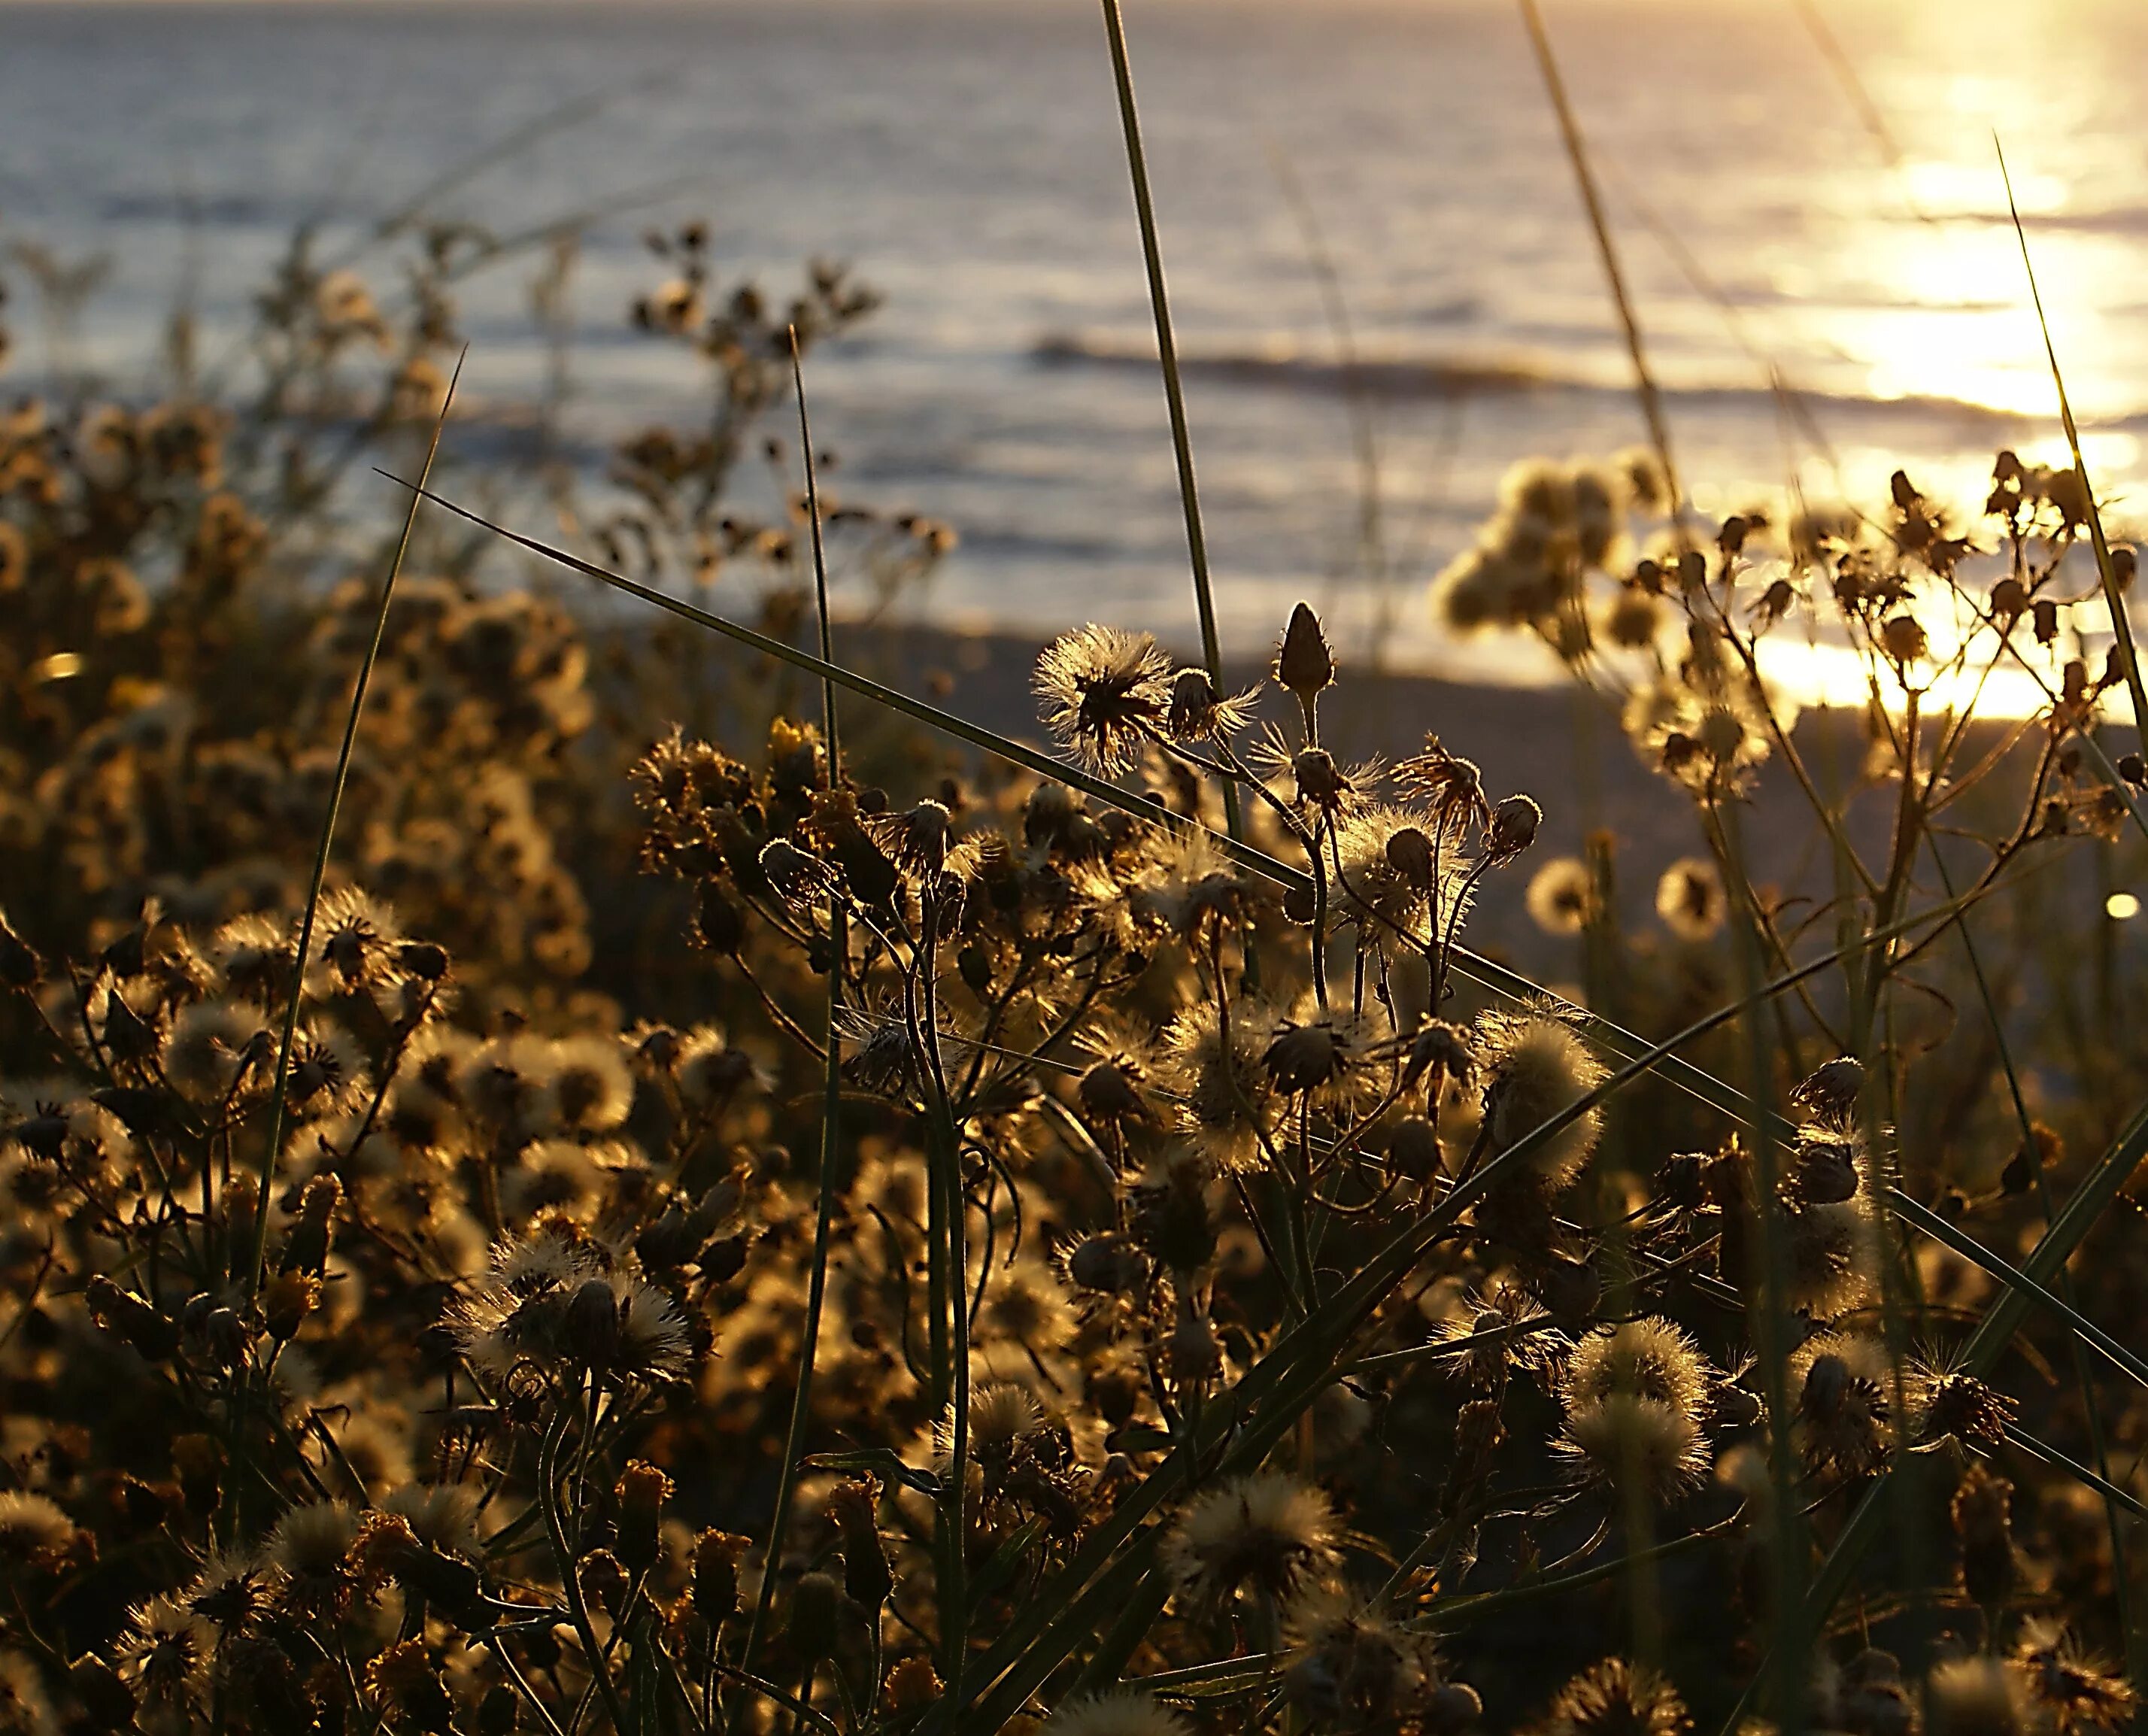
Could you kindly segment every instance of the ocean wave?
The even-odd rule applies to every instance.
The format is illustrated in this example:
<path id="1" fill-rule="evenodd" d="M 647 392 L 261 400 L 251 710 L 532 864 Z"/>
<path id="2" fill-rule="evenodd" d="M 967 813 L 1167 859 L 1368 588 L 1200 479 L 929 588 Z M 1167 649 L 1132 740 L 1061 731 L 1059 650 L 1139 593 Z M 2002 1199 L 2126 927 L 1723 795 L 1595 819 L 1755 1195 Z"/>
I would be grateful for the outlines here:
<path id="1" fill-rule="evenodd" d="M 1625 395 L 1633 390 L 1630 379 L 1538 358 L 1494 358 L 1465 356 L 1368 356 L 1350 365 L 1328 356 L 1268 346 L 1255 349 L 1180 352 L 1182 375 L 1258 389 L 1324 395 L 1360 394 L 1394 400 L 1435 399 L 1551 393 Z M 2040 421 L 2010 410 L 1941 395 L 1883 396 L 1816 389 L 1793 387 L 1795 398 L 1808 406 L 1874 415 L 2017 425 Z M 1053 334 L 1037 340 L 1031 354 L 1039 365 L 1155 371 L 1158 364 L 1153 349 L 1083 334 Z M 1659 382 L 1665 400 L 1696 408 L 1769 409 L 1775 403 L 1775 390 L 1758 382 Z M 2099 425 L 2128 426 L 2131 419 Z"/>

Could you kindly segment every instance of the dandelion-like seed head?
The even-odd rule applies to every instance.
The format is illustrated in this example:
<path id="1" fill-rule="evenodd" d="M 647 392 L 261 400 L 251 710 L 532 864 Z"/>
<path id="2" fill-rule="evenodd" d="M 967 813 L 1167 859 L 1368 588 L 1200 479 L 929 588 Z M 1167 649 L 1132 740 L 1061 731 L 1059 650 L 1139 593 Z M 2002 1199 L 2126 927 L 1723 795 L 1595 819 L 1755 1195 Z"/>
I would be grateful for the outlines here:
<path id="1" fill-rule="evenodd" d="M 1132 767 L 1151 730 L 1161 723 L 1170 704 L 1170 661 L 1151 635 L 1092 625 L 1054 641 L 1038 659 L 1036 688 L 1046 704 L 1046 720 L 1056 735 L 1095 770 L 1114 776 Z"/>
<path id="2" fill-rule="evenodd" d="M 1609 1076 L 1570 1026 L 1548 1016 L 1498 1015 L 1479 1020 L 1479 1058 L 1493 1153 L 1506 1150 L 1592 1092 Z M 1601 1108 L 1593 1106 L 1543 1142 L 1526 1160 L 1530 1171 L 1553 1192 L 1571 1184 L 1594 1149 L 1603 1126 Z"/>
<path id="3" fill-rule="evenodd" d="M 1669 1682 L 1648 1668 L 1614 1656 L 1588 1668 L 1560 1690 L 1539 1728 L 1543 1736 L 1680 1736 L 1691 1724 L 1685 1705 Z"/>
<path id="4" fill-rule="evenodd" d="M 1040 1736 L 1191 1736 L 1191 1727 L 1185 1719 L 1141 1690 L 1118 1688 L 1070 1700 L 1056 1711 L 1041 1727 Z"/>
<path id="5" fill-rule="evenodd" d="M 1593 878 L 1587 865 L 1578 858 L 1563 855 L 1545 862 L 1531 878 L 1526 892 L 1526 907 L 1532 920 L 1548 935 L 1568 936 L 1579 933 L 1597 916 L 1598 901 Z"/>
<path id="6" fill-rule="evenodd" d="M 1930 1736 L 2025 1736 L 2036 1728 L 2027 1683 L 2022 1671 L 2009 1661 L 1987 1656 L 1965 1656 L 1942 1660 L 1933 1667 L 1926 1678 L 1925 1699 Z"/>
<path id="7" fill-rule="evenodd" d="M 1281 1606 L 1332 1568 L 1337 1559 L 1335 1515 L 1322 1491 L 1282 1471 L 1262 1471 L 1231 1480 L 1193 1497 L 1163 1545 L 1163 1560 L 1182 1593 L 1199 1607 L 1224 1608 L 1242 1593 L 1251 1593 Z"/>
<path id="8" fill-rule="evenodd" d="M 1719 873 L 1713 863 L 1703 858 L 1688 857 L 1671 864 L 1658 882 L 1655 905 L 1659 917 L 1679 940 L 1697 944 L 1710 938 L 1720 929 L 1727 911 L 1727 901 Z"/>

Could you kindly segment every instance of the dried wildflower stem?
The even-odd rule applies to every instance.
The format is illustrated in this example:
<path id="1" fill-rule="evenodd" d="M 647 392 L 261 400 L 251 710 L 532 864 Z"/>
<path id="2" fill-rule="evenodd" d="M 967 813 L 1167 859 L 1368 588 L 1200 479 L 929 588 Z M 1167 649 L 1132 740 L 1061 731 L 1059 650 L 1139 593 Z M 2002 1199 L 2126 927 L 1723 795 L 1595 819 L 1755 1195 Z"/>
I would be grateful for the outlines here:
<path id="1" fill-rule="evenodd" d="M 277 1066 L 270 1100 L 268 1132 L 261 1162 L 247 1289 L 249 1295 L 258 1289 L 266 1261 L 274 1174 L 279 1156 L 297 1029 L 304 999 L 304 975 L 331 851 L 336 823 L 373 671 L 378 661 L 396 585 L 411 543 L 418 513 L 437 454 L 467 350 L 467 346 L 459 358 L 443 399 L 376 611 L 371 638 L 358 671 L 314 858 L 307 899 L 303 910 L 289 996 L 280 1034 Z"/>
<path id="2" fill-rule="evenodd" d="M 1746 1314 L 1760 1369 L 1766 1417 L 1767 1462 L 1774 1515 L 1769 1534 L 1773 1611 L 1780 1624 L 1801 1608 L 1806 1555 L 1802 1531 L 1791 1519 L 1796 1510 L 1797 1463 L 1789 1426 L 1791 1410 L 1788 1366 L 1793 1327 L 1787 1303 L 1791 1257 L 1779 1199 L 1780 1146 L 1770 1116 L 1757 1118 L 1753 1131 L 1753 1177 L 1762 1247 L 1759 1294 Z M 1718 810 L 1713 816 L 1732 871 L 1725 877 L 1737 916 L 1735 949 L 1748 1015 L 1744 1020 L 1753 1095 L 1764 1101 L 1771 1096 L 1774 1056 L 1760 1017 L 1764 921 L 1745 863 L 1739 811 L 1734 805 Z M 1804 1662 L 1797 1630 L 1792 1628 L 1789 1645 L 1774 1648 L 1782 1662 L 1769 1688 L 1767 1709 L 1783 1729 L 1802 1728 Z M 1882 956 L 1892 941 L 1880 943 Z"/>
<path id="3" fill-rule="evenodd" d="M 762 1579 L 740 1662 L 750 1672 L 758 1659 L 772 1610 L 811 1412 L 832 1237 L 842 1091 L 841 1031 L 844 976 L 847 963 L 847 926 L 841 899 L 831 893 L 829 901 L 829 939 L 823 1108 L 813 1251 L 798 1372 L 781 1456 Z M 798 334 L 794 325 L 789 334 L 805 476 L 806 501 L 815 573 L 819 642 L 823 662 L 834 663 L 823 523 Z M 841 768 L 836 684 L 823 677 L 823 727 L 829 790 L 840 789 Z"/>
<path id="4" fill-rule="evenodd" d="M 2021 1264 L 2022 1273 L 2038 1283 L 2045 1283 L 2067 1263 L 2116 1197 L 2127 1178 L 2148 1154 L 2148 1105 L 2143 1105 L 2100 1158 Z M 1885 1469 L 1864 1493 L 1843 1527 L 1813 1579 L 1797 1632 L 1814 1633 L 1846 1589 L 1857 1564 L 1876 1536 L 1881 1513 L 1899 1471 L 1899 1461 Z M 1979 1378 L 1990 1369 L 2020 1328 L 2032 1301 L 2025 1290 L 2009 1285 L 1985 1312 L 1955 1362 L 1960 1372 Z M 1734 1736 L 1749 1708 L 1752 1692 L 1749 1687 L 1722 1727 L 1724 1736 Z"/>
<path id="5" fill-rule="evenodd" d="M 1746 1015 L 1752 1002 L 1744 998 L 1702 1019 L 1627 1064 L 1456 1185 L 1440 1203 L 1358 1269 L 1317 1314 L 1293 1326 L 1237 1384 L 1212 1401 L 1192 1430 L 1090 1535 L 1061 1574 L 1048 1584 L 978 1663 L 979 1678 L 993 1685 L 976 1706 L 986 1728 L 1011 1715 L 1107 1613 L 1121 1608 L 1142 1576 L 1159 1533 L 1142 1527 L 1176 1483 L 1221 1442 L 1233 1442 L 1222 1469 L 1256 1467 L 1332 1378 L 1350 1342 L 1462 1212 L 1503 1176 L 1627 1084 L 1656 1070 L 1671 1050 Z M 1798 973 L 1805 976 L 1839 964 L 1844 951 L 1866 946 L 1886 936 L 1861 936 Z M 1904 927 L 1947 915 L 1943 910 L 1917 913 Z M 944 1730 L 956 1713 L 936 1713 L 928 1728 Z M 1779 993 L 1789 985 L 1779 978 L 1759 992 Z M 2122 1166 L 2108 1182 L 2113 1192 L 2127 1172 Z M 2143 1116 L 2141 1147 L 2148 1151 L 2148 1116 Z"/>
<path id="6" fill-rule="evenodd" d="M 935 1531 L 941 1558 L 936 1578 L 943 1670 L 951 1698 L 959 1699 L 968 1648 L 965 1506 L 969 1451 L 969 1321 L 966 1192 L 962 1183 L 961 1142 L 938 1042 L 936 994 L 937 897 L 931 892 L 924 897 L 921 939 L 915 960 L 921 1002 L 916 1041 L 927 1099 L 930 1286 L 936 1311 L 932 1323 L 933 1400 L 950 1422 L 950 1473 L 941 1488 L 940 1523 Z"/>
<path id="7" fill-rule="evenodd" d="M 1637 390 L 1645 424 L 1663 470 L 1674 520 L 1683 538 L 1685 508 L 1660 395 L 1647 359 L 1643 336 L 1591 167 L 1585 142 L 1568 99 L 1536 0 L 1517 0 L 1560 128 L 1564 148 L 1578 184 L 1635 372 Z"/>
<path id="8" fill-rule="evenodd" d="M 2106 1423 L 2082 1346 L 2084 1339 L 2136 1380 L 2148 1384 L 2148 1364 L 2130 1355 L 2079 1313 L 2070 1268 L 2061 1267 L 2056 1277 L 2057 1294 L 2040 1293 L 2074 1330 L 2068 1347 L 2082 1402 L 2095 1470 L 2106 1479 L 2110 1470 Z M 2055 1215 L 2050 1185 L 1998 1004 L 1965 915 L 1955 922 L 1996 1045 L 2026 1156 L 2033 1163 L 2033 1182 L 2047 1228 Z M 2140 1678 L 2144 1638 L 2138 1628 L 2125 1533 L 2117 1503 L 2106 1494 L 2104 1502 L 2113 1558 L 2114 1600 L 2126 1648 L 2129 1675 Z M 1952 1225 L 1901 1196 L 1890 1201 L 1897 1214 L 1921 1227 L 1926 1217 L 1945 1230 L 1926 1230 L 1944 1242 L 1950 1236 L 1968 1242 Z M 1995 1265 L 2004 1268 L 2003 1281 L 2026 1287 L 2034 1282 L 1975 1243 L 1955 1250 L 1990 1272 Z M 1944 889 L 1951 896 L 1955 890 L 1935 837 L 1930 848 Z M 2128 1361 L 2112 1357 L 2120 1351 Z"/>
<path id="9" fill-rule="evenodd" d="M 828 680 L 1028 770 L 1068 786 L 1150 824 L 1162 824 L 1157 807 L 1082 768 L 875 680 L 517 531 L 421 487 L 419 492 L 450 512 L 528 550 L 760 653 Z M 1666 1045 L 1656 1044 L 1559 996 L 1538 983 L 1457 942 L 1445 956 L 1443 966 L 1500 996 L 1533 1006 L 1551 1006 L 1619 1061 L 1655 1072 L 1668 1084 L 1746 1126 L 1761 1111 L 1743 1091 L 1676 1055 L 1678 1047 L 1735 1013 L 1734 1009 L 1679 1033 Z M 1312 876 L 1235 839 L 1205 832 L 1221 854 L 1283 890 L 1312 894 Z M 1858 945 L 1909 932 L 1943 918 L 2007 883 L 1993 876 L 1980 881 L 1958 906 L 1939 906 L 1875 931 Z M 1777 980 L 1789 986 L 1848 955 L 1839 951 Z M 1189 822 L 1177 821 L 1182 830 L 1203 831 Z M 410 482 L 389 475 L 408 489 Z"/>
<path id="10" fill-rule="evenodd" d="M 2001 144 L 1995 133 L 1994 142 L 2014 227 L 2058 398 L 2061 417 L 2086 509 L 2093 549 L 2133 710 L 2136 735 L 2148 734 L 2148 691 L 2144 691 L 2135 640 L 2082 450 L 2077 427 L 2041 298 Z"/>
<path id="11" fill-rule="evenodd" d="M 602 1648 L 598 1644 L 578 1578 L 576 1557 L 566 1535 L 559 1502 L 559 1452 L 574 1409 L 555 1395 L 558 1412 L 541 1442 L 539 1460 L 538 1498 L 548 1539 L 562 1583 L 563 1595 L 595 1686 L 604 1701 L 615 1732 L 631 1728 Z M 585 1431 L 583 1445 L 585 1453 L 590 1439 Z"/>
<path id="12" fill-rule="evenodd" d="M 1217 694 L 1225 691 L 1212 580 L 1181 374 L 1120 0 L 1101 0 L 1111 54 L 1157 341 L 1160 369 L 1166 394 L 1206 668 Z M 1223 791 L 1227 831 L 1234 840 L 1243 841 L 1242 817 L 1237 790 L 1227 784 Z"/>

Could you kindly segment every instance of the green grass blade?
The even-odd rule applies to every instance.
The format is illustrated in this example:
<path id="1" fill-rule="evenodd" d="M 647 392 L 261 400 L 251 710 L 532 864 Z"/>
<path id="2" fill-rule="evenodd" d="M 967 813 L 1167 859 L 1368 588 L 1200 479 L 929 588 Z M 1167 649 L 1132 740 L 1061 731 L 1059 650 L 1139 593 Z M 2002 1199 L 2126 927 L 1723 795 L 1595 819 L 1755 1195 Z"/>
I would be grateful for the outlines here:
<path id="1" fill-rule="evenodd" d="M 285 1121 L 285 1105 L 298 1023 L 303 1003 L 304 975 L 339 810 L 372 674 L 379 658 L 395 587 L 409 547 L 418 514 L 438 450 L 467 350 L 465 346 L 448 384 L 380 598 L 369 645 L 359 670 L 315 853 L 308 895 L 302 916 L 293 976 L 280 1036 L 266 1145 L 262 1156 L 248 1292 L 258 1289 L 265 1264 L 274 1184 Z"/>

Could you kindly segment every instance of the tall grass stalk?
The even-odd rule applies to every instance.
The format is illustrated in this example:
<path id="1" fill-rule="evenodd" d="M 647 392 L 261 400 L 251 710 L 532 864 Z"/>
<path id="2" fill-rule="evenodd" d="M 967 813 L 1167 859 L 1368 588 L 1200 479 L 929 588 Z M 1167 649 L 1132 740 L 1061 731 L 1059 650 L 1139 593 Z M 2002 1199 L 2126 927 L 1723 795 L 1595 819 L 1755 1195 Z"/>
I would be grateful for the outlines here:
<path id="1" fill-rule="evenodd" d="M 824 1093 L 814 1239 L 798 1374 L 778 1471 L 778 1483 L 761 1583 L 741 1662 L 747 1671 L 755 1668 L 772 1609 L 808 1427 L 826 1289 L 840 1151 L 842 1079 L 841 1021 L 848 926 L 840 899 L 831 896 L 829 901 L 830 963 L 827 976 Z M 824 534 L 814 451 L 797 332 L 793 326 L 790 339 L 815 581 L 819 644 L 823 661 L 834 662 Z M 823 723 L 829 788 L 840 784 L 840 740 L 836 684 L 822 679 Z"/>
<path id="2" fill-rule="evenodd" d="M 1187 413 L 1120 0 L 1100 0 L 1113 68 L 1117 95 L 1151 299 L 1161 373 L 1166 394 L 1206 670 L 1217 692 L 1223 691 L 1222 666 L 1206 536 L 1194 464 Z M 1233 839 L 1243 839 L 1241 805 L 1235 785 L 1227 780 L 1222 790 L 1227 831 Z"/>
<path id="3" fill-rule="evenodd" d="M 1995 133 L 1994 142 L 2009 208 L 2055 389 L 2065 432 L 2082 493 L 2098 572 L 2133 710 L 2135 735 L 2148 735 L 2148 691 L 2145 691 L 2132 628 L 2080 440 L 2079 433 L 2049 324 L 2001 145 Z"/>
<path id="4" fill-rule="evenodd" d="M 1643 335 L 1590 163 L 1585 140 L 1569 100 L 1537 0 L 1517 0 L 1559 127 L 1564 149 L 1573 170 L 1634 369 L 1637 393 L 1650 440 L 1663 469 L 1674 519 L 1683 526 L 1685 504 L 1659 391 L 1649 364 Z"/>

